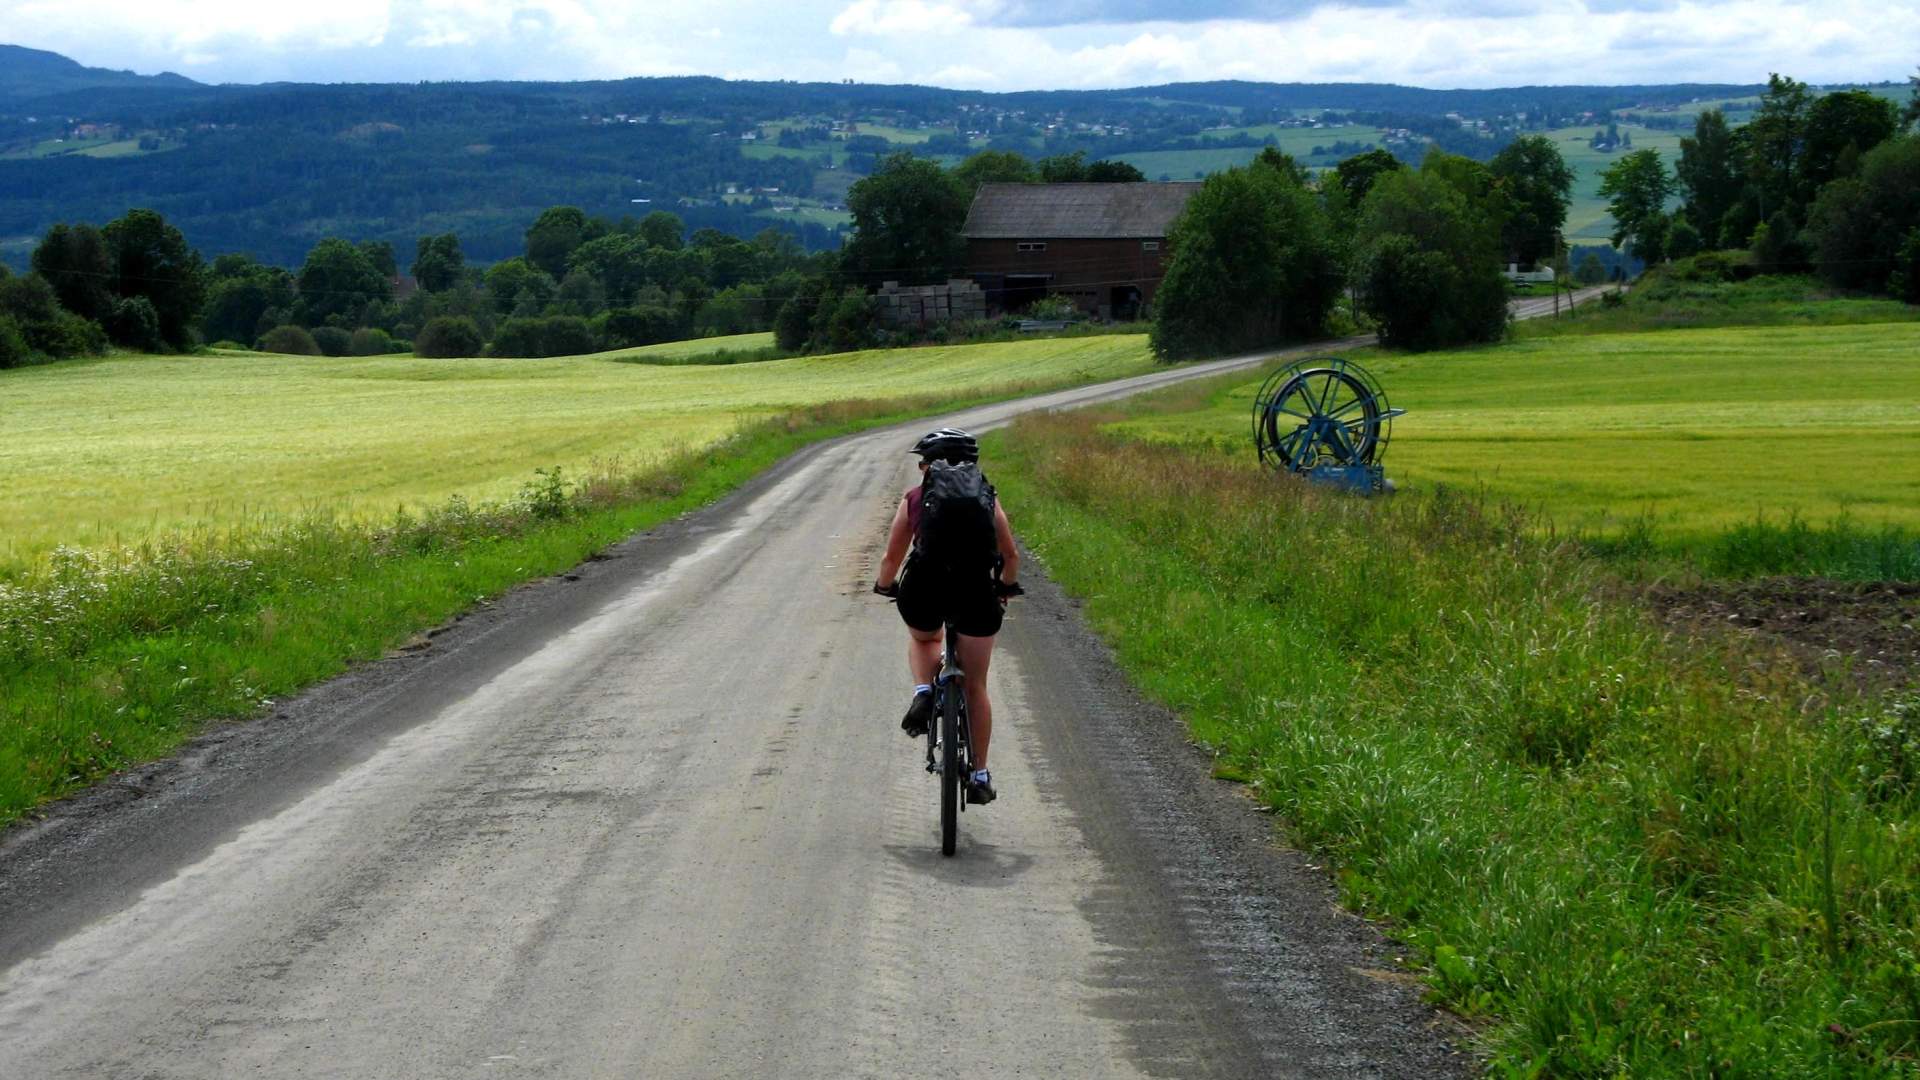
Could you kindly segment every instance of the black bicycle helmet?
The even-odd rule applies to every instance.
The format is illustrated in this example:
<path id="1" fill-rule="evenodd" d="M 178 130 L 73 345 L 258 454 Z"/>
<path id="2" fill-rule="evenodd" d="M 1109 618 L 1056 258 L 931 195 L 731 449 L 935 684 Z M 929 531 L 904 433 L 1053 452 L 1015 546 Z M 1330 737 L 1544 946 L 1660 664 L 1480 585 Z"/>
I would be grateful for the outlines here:
<path id="1" fill-rule="evenodd" d="M 956 463 L 977 461 L 979 456 L 977 440 L 971 433 L 955 428 L 943 428 L 924 435 L 914 446 L 911 453 L 929 460 L 938 459 Z"/>

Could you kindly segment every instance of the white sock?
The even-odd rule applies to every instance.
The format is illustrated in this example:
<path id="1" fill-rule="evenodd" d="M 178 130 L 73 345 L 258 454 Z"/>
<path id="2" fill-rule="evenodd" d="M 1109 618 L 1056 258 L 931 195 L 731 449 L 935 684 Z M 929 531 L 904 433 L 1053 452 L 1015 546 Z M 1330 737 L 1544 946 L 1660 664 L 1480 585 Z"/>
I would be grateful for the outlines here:
<path id="1" fill-rule="evenodd" d="M 932 688 L 931 684 L 920 684 L 915 686 L 915 695 L 931 692 Z"/>

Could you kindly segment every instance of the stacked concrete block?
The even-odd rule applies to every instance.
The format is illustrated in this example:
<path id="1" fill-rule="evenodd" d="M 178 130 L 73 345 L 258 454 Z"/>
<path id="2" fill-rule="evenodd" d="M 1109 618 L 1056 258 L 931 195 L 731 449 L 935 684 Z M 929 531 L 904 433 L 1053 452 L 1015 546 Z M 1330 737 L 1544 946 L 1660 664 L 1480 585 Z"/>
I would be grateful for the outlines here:
<path id="1" fill-rule="evenodd" d="M 881 318 L 887 325 L 920 328 L 955 321 L 984 319 L 986 315 L 986 295 L 979 285 L 969 279 L 956 278 L 942 285 L 902 286 L 897 282 L 885 282 L 876 295 Z"/>

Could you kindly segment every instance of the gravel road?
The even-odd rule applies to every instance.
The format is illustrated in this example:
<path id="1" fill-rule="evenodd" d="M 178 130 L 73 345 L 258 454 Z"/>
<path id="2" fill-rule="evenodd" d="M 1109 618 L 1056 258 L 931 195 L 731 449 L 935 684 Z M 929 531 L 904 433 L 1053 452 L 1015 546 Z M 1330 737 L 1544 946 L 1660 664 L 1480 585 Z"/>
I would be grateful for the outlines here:
<path id="1" fill-rule="evenodd" d="M 627 541 L 569 574 L 520 589 L 438 632 L 426 646 L 362 668 L 282 704 L 274 716 L 221 727 L 173 759 L 118 778 L 0 842 L 0 1073 L 7 1077 L 923 1077 L 1414 1077 L 1466 1072 L 1456 1027 L 1424 1005 L 1375 930 L 1339 910 L 1323 871 L 1272 841 L 1271 823 L 1231 786 L 1213 780 L 1174 719 L 1135 697 L 1068 601 L 1033 567 L 995 659 L 997 804 L 964 815 L 958 855 L 939 856 L 934 782 L 896 723 L 905 702 L 904 635 L 892 608 L 867 592 L 887 519 L 913 473 L 904 446 L 941 421 L 982 429 L 1030 407 L 1063 407 L 1259 361 L 1246 358 L 1011 403 L 822 444 L 798 454 L 718 505 Z"/>

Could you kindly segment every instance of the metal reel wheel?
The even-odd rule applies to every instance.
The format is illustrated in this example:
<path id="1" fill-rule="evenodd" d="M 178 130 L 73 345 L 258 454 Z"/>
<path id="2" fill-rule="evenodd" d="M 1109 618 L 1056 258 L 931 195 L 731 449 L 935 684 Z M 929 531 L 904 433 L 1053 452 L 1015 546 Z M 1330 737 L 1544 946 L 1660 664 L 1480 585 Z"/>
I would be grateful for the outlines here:
<path id="1" fill-rule="evenodd" d="M 1261 458 L 1301 473 L 1321 464 L 1370 464 L 1384 445 L 1384 423 L 1391 415 L 1377 386 L 1362 371 L 1339 360 L 1308 360 L 1274 374 L 1256 397 L 1255 436 Z M 1327 366 L 1304 366 L 1324 362 Z"/>

